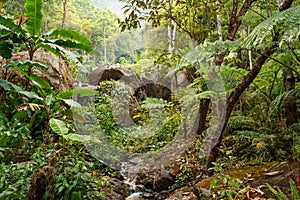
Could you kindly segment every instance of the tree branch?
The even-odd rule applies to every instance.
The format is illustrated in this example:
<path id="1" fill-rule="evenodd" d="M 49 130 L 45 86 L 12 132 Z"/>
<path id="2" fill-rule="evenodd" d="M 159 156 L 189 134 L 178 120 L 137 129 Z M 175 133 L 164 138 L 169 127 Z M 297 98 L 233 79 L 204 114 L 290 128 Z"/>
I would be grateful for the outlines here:
<path id="1" fill-rule="evenodd" d="M 240 17 L 244 16 L 248 11 L 250 8 L 251 4 L 255 2 L 257 0 L 245 0 L 242 6 L 242 7 L 238 13 L 237 15 L 237 10 L 234 9 L 237 9 L 238 4 L 236 1 L 236 6 L 234 6 L 230 20 L 228 31 L 226 37 L 226 39 L 230 40 L 234 40 L 236 36 L 236 33 L 239 27 L 240 27 L 241 21 Z"/>

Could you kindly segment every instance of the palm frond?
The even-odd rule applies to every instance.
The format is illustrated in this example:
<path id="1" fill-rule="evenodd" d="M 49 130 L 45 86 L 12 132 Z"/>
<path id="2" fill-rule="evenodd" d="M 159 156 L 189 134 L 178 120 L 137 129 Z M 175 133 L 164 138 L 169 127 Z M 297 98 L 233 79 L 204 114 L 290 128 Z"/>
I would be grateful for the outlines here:
<path id="1" fill-rule="evenodd" d="M 297 39 L 300 34 L 300 6 L 296 6 L 280 12 L 264 21 L 257 26 L 255 28 L 243 42 L 242 45 L 243 46 L 247 48 L 252 48 L 250 47 L 261 45 L 265 40 L 269 39 L 273 32 L 274 28 L 279 28 L 281 31 L 281 43 L 285 40 L 287 40 L 291 41 Z"/>

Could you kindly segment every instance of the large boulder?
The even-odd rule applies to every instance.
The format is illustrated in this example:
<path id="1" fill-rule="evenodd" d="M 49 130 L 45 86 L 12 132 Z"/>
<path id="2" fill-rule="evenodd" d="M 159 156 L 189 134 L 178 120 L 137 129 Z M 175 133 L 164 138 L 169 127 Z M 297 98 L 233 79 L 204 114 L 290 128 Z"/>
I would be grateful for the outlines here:
<path id="1" fill-rule="evenodd" d="M 115 65 L 104 65 L 91 72 L 89 76 L 89 84 L 92 85 L 98 85 L 100 82 L 105 81 L 109 81 L 113 80 L 117 81 L 121 81 L 132 86 L 131 84 L 135 84 L 139 83 L 140 79 L 138 75 L 131 69 L 127 67 L 122 66 L 118 64 L 113 64 Z"/>
<path id="2" fill-rule="evenodd" d="M 89 84 L 94 86 L 98 85 L 101 81 L 113 80 L 122 82 L 126 84 L 130 88 L 133 95 L 139 100 L 143 100 L 147 97 L 161 98 L 170 102 L 172 93 L 177 87 L 183 87 L 189 84 L 185 77 L 184 73 L 179 72 L 171 78 L 166 77 L 166 75 L 158 72 L 154 70 L 141 75 L 141 76 L 128 67 L 122 66 L 118 64 L 113 65 L 104 65 L 91 72 L 89 76 Z"/>
<path id="3" fill-rule="evenodd" d="M 59 57 L 58 57 L 51 53 L 41 49 L 40 49 L 35 52 L 33 60 L 41 63 L 48 66 L 47 70 L 37 68 L 33 68 L 33 73 L 45 79 L 52 86 L 54 90 L 58 91 L 63 90 L 67 90 L 73 88 L 75 81 L 69 69 L 66 61 Z M 19 83 L 23 84 L 26 83 L 26 78 L 14 69 L 12 68 L 5 71 L 0 70 L 0 79 L 4 79 L 14 83 Z M 28 52 L 21 52 L 16 54 L 10 59 L 5 59 L 0 56 L 0 68 L 9 63 L 14 61 L 23 60 L 29 60 Z"/>

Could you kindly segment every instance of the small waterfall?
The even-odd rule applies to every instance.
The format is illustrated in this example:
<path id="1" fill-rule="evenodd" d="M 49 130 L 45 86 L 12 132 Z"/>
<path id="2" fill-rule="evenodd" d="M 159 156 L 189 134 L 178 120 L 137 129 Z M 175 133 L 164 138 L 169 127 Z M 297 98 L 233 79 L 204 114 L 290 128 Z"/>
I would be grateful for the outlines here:
<path id="1" fill-rule="evenodd" d="M 127 200 L 131 200 L 142 199 L 142 196 L 141 198 L 142 193 L 140 192 L 137 192 L 133 193 L 129 196 L 126 198 L 124 199 Z"/>
<path id="2" fill-rule="evenodd" d="M 143 187 L 142 189 L 143 186 L 140 186 L 136 185 L 136 181 L 135 177 L 132 181 L 130 181 L 129 177 L 128 179 L 124 181 L 124 183 L 130 186 L 130 190 L 131 192 L 130 196 L 127 197 L 126 200 L 134 200 L 138 198 L 139 200 L 142 195 L 142 191 Z"/>
<path id="3" fill-rule="evenodd" d="M 136 185 L 137 175 L 129 174 L 127 170 L 130 166 L 130 164 L 126 162 L 122 162 L 121 164 L 121 168 L 120 173 L 123 177 L 126 180 L 122 182 L 126 183 L 125 184 L 129 185 L 131 193 L 128 197 L 124 198 L 127 200 L 132 200 L 143 199 L 142 196 L 143 193 L 145 189 L 143 185 Z"/>

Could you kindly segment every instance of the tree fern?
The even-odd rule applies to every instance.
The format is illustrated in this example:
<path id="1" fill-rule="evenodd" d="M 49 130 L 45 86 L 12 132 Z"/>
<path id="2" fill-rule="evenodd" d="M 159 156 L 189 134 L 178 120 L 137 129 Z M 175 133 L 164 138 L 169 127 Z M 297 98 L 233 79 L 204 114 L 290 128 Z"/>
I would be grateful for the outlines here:
<path id="1" fill-rule="evenodd" d="M 246 48 L 250 48 L 253 46 L 257 46 L 261 44 L 271 36 L 275 27 L 276 29 L 277 27 L 281 29 L 283 33 L 281 35 L 281 42 L 283 42 L 283 40 L 287 40 L 291 41 L 296 39 L 299 37 L 300 33 L 300 6 L 296 6 L 280 12 L 264 21 L 257 26 L 255 28 L 250 34 L 243 42 L 242 46 L 245 46 Z"/>
<path id="2" fill-rule="evenodd" d="M 166 101 L 166 100 L 155 98 L 147 97 L 143 102 L 142 107 L 150 109 L 164 108 L 166 106 L 170 106 L 171 104 L 171 103 Z"/>
<path id="3" fill-rule="evenodd" d="M 29 17 L 30 18 L 29 20 L 26 24 L 26 29 L 30 34 L 35 35 L 39 35 L 40 33 L 40 29 L 42 25 L 43 14 L 42 13 L 43 1 L 41 0 L 26 0 L 25 7 L 26 10 L 25 17 Z"/>

